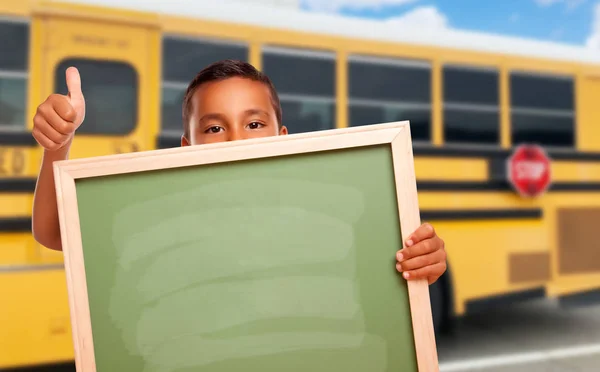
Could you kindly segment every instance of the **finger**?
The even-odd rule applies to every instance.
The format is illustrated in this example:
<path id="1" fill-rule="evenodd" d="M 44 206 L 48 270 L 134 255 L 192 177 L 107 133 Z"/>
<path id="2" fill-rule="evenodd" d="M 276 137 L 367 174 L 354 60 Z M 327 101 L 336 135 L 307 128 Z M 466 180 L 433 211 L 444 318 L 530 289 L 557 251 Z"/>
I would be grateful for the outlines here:
<path id="1" fill-rule="evenodd" d="M 79 72 L 77 68 L 73 67 L 69 67 L 66 71 L 66 82 L 69 94 L 69 97 L 73 100 L 79 101 L 83 99 L 83 95 L 81 89 L 81 80 Z"/>
<path id="2" fill-rule="evenodd" d="M 425 279 L 431 280 L 433 281 L 440 277 L 445 271 L 446 267 L 446 262 L 438 262 L 438 263 L 424 267 L 419 269 L 407 271 L 403 272 L 403 277 L 408 280 Z"/>
<path id="3" fill-rule="evenodd" d="M 40 115 L 48 124 L 52 128 L 57 132 L 63 135 L 69 135 L 73 133 L 75 129 L 75 124 L 68 119 L 75 119 L 75 112 L 69 104 L 64 100 L 57 100 L 53 101 L 52 106 L 48 106 L 40 107 L 39 110 Z"/>
<path id="4" fill-rule="evenodd" d="M 81 76 L 79 76 L 79 70 L 75 67 L 69 67 L 65 73 L 66 78 L 67 82 L 67 88 L 69 91 L 69 97 L 74 99 L 84 95 L 81 91 Z"/>
<path id="5" fill-rule="evenodd" d="M 36 115 L 34 118 L 34 127 L 38 132 L 42 134 L 52 142 L 60 145 L 68 139 L 68 135 L 63 134 L 54 129 L 52 125 L 48 123 L 44 117 L 40 115 Z"/>
<path id="6" fill-rule="evenodd" d="M 43 133 L 37 128 L 34 128 L 32 132 L 33 137 L 34 137 L 39 144 L 45 149 L 53 151 L 58 149 L 61 146 L 50 139 Z"/>
<path id="7" fill-rule="evenodd" d="M 76 111 L 68 100 L 63 96 L 61 97 L 55 97 L 52 101 L 52 110 L 44 109 L 43 113 L 48 121 L 59 131 L 64 134 L 70 134 L 76 129 L 74 123 L 77 117 Z M 58 116 L 59 120 L 55 120 L 54 113 Z"/>
<path id="8" fill-rule="evenodd" d="M 431 253 L 442 248 L 442 241 L 438 238 L 428 239 L 418 243 L 410 247 L 405 248 L 399 251 L 396 256 L 397 261 L 401 262 L 412 258 L 424 255 Z"/>
<path id="9" fill-rule="evenodd" d="M 407 271 L 414 270 L 441 262 L 446 262 L 446 255 L 444 250 L 438 250 L 434 252 L 426 255 L 416 257 L 402 262 L 397 263 L 397 267 L 398 271 Z"/>
<path id="10" fill-rule="evenodd" d="M 435 231 L 432 225 L 428 223 L 424 223 L 414 232 L 406 239 L 406 246 L 410 247 L 411 246 L 425 239 L 431 238 L 435 236 Z"/>

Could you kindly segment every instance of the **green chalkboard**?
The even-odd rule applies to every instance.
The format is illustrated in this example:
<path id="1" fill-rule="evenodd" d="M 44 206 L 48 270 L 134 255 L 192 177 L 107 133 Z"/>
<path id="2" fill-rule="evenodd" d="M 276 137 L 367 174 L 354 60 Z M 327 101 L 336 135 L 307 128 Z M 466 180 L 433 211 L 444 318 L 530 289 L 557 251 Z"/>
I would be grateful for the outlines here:
<path id="1" fill-rule="evenodd" d="M 186 371 L 417 371 L 417 353 L 407 283 L 395 269 L 395 253 L 403 245 L 392 143 L 371 143 L 367 145 L 263 157 L 245 155 L 245 159 L 135 171 L 122 171 L 87 177 L 73 177 L 82 265 L 87 295 L 76 299 L 76 289 L 70 285 L 70 297 L 87 306 L 91 340 L 77 352 L 81 371 L 86 347 L 96 371 Z M 74 321 L 76 342 L 85 332 L 81 322 Z M 64 235 L 77 226 L 64 221 Z M 191 157 L 195 150 L 167 154 Z M 255 144 L 260 149 L 284 140 Z M 120 159 L 123 163 L 139 161 L 132 156 Z M 291 137 L 286 143 L 311 140 Z M 70 270 L 78 270 L 72 257 Z M 220 147 L 222 153 L 233 148 Z"/>

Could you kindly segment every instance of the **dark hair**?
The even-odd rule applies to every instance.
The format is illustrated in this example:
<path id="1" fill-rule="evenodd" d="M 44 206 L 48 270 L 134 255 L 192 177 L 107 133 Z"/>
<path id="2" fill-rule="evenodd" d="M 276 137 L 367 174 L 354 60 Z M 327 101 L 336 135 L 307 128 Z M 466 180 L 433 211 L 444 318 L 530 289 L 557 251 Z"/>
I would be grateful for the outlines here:
<path id="1" fill-rule="evenodd" d="M 250 64 L 242 61 L 226 59 L 211 64 L 199 72 L 190 83 L 186 91 L 183 101 L 182 111 L 184 131 L 184 136 L 189 139 L 189 119 L 191 114 L 192 100 L 193 95 L 199 86 L 205 83 L 223 80 L 234 77 L 240 77 L 264 83 L 269 88 L 271 95 L 271 99 L 276 115 L 279 127 L 282 125 L 282 112 L 278 95 L 274 86 L 268 76 L 258 70 Z"/>

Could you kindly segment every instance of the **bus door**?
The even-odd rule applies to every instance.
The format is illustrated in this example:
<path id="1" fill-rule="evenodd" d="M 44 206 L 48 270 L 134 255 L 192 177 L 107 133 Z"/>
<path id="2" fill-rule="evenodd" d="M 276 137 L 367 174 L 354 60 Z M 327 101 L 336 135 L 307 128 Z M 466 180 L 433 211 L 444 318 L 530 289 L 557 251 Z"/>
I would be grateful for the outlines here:
<path id="1" fill-rule="evenodd" d="M 159 75 L 157 58 L 158 34 L 155 19 L 147 15 L 132 13 L 123 14 L 116 10 L 113 14 L 105 9 L 99 10 L 92 8 L 73 8 L 67 4 L 56 5 L 56 8 L 40 10 L 37 15 L 37 34 L 42 52 L 39 75 L 42 84 L 37 101 L 41 102 L 52 93 L 68 94 L 66 82 L 66 69 L 72 66 L 78 68 L 86 106 L 85 119 L 76 132 L 69 156 L 70 159 L 151 150 L 155 144 L 159 88 L 156 84 Z M 45 254 L 54 255 L 52 251 Z"/>

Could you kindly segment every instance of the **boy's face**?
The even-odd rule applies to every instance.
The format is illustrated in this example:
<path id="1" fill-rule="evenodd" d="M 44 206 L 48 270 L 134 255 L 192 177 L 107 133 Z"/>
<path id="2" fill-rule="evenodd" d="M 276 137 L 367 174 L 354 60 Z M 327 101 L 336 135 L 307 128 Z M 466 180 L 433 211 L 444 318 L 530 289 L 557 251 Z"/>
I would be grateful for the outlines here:
<path id="1" fill-rule="evenodd" d="M 192 110 L 189 125 L 189 139 L 182 137 L 182 146 L 212 143 L 281 135 L 287 134 L 287 128 L 283 127 L 279 129 L 276 114 L 271 101 L 271 95 L 268 87 L 263 83 L 242 78 L 235 77 L 229 79 L 202 84 L 195 92 L 192 98 Z"/>

